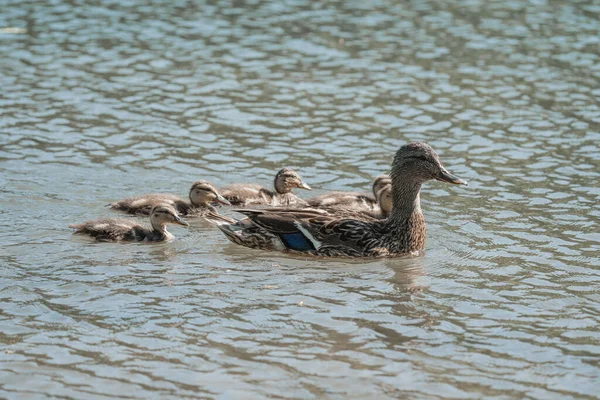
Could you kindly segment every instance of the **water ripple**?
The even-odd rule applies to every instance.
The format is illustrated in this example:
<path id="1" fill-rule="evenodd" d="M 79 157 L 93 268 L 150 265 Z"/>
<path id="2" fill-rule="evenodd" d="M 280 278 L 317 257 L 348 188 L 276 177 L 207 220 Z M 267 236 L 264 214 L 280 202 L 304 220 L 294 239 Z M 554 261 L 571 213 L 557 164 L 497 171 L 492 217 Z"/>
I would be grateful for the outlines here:
<path id="1" fill-rule="evenodd" d="M 391 2 L 300 2 L 265 2 L 97 2 L 82 6 L 66 2 L 8 1 L 0 21 L 0 86 L 0 202 L 3 268 L 0 277 L 0 393 L 5 397 L 114 397 L 457 398 L 597 398 L 600 262 L 598 160 L 600 137 L 598 7 L 581 1 L 558 5 L 547 1 Z M 207 222 L 194 221 L 189 229 L 172 228 L 178 240 L 167 244 L 99 244 L 70 236 L 69 223 L 113 215 L 104 205 L 125 196 L 151 192 L 171 192 L 185 197 L 192 181 L 205 178 L 218 186 L 251 180 L 270 187 L 275 172 L 284 165 L 296 168 L 317 194 L 330 190 L 368 190 L 373 177 L 389 170 L 392 155 L 399 146 L 411 140 L 425 140 L 437 150 L 448 169 L 471 182 L 466 189 L 427 183 L 421 200 L 429 226 L 425 258 L 367 262 L 312 260 L 253 252 L 227 243 Z"/>

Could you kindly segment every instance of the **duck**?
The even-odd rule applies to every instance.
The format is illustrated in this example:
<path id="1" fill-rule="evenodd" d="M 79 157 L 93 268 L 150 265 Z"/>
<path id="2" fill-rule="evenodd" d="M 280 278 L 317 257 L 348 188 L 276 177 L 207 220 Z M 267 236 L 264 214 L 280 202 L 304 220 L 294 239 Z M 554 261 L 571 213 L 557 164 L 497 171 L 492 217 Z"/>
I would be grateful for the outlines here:
<path id="1" fill-rule="evenodd" d="M 386 186 L 391 185 L 391 178 L 389 174 L 384 174 L 377 176 L 374 180 L 372 186 L 372 191 L 376 198 L 377 197 L 377 193 Z"/>
<path id="2" fill-rule="evenodd" d="M 378 192 L 377 191 L 375 204 L 371 207 L 366 207 L 362 204 L 350 201 L 348 204 L 341 203 L 337 203 L 330 206 L 321 206 L 317 207 L 311 206 L 302 209 L 306 210 L 310 209 L 323 211 L 332 216 L 362 219 L 386 219 L 390 214 L 393 206 L 391 184 L 384 185 Z"/>
<path id="3" fill-rule="evenodd" d="M 391 166 L 391 187 L 392 208 L 389 217 L 381 219 L 364 219 L 326 215 L 320 211 L 285 210 L 235 209 L 236 212 L 243 214 L 246 218 L 233 222 L 208 216 L 204 217 L 218 226 L 221 232 L 233 243 L 251 248 L 269 251 L 280 251 L 305 255 L 332 257 L 393 257 L 422 254 L 425 246 L 426 232 L 425 220 L 420 203 L 420 194 L 422 183 L 433 180 L 459 185 L 467 185 L 466 181 L 448 172 L 437 154 L 427 143 L 413 142 L 400 147 L 396 153 Z"/>
<path id="4" fill-rule="evenodd" d="M 323 208 L 337 208 L 347 210 L 351 209 L 363 212 L 379 212 L 378 197 L 378 193 L 384 186 L 392 184 L 389 175 L 380 175 L 373 180 L 372 189 L 373 196 L 366 194 L 355 192 L 349 192 L 335 191 L 311 198 L 306 201 L 310 207 Z"/>
<path id="5" fill-rule="evenodd" d="M 311 191 L 311 187 L 302 180 L 296 171 L 290 168 L 282 168 L 276 175 L 274 181 L 274 192 L 259 185 L 240 183 L 227 186 L 221 189 L 221 193 L 232 205 L 239 206 L 262 205 L 278 206 L 307 205 L 304 200 L 292 193 L 292 189 L 297 188 Z"/>
<path id="6" fill-rule="evenodd" d="M 384 186 L 378 191 L 376 196 L 379 209 L 376 213 L 377 217 L 382 219 L 388 217 L 391 213 L 393 206 L 393 196 L 392 187 L 391 183 Z"/>
<path id="7" fill-rule="evenodd" d="M 177 196 L 169 194 L 150 194 L 128 198 L 109 204 L 112 209 L 126 212 L 130 214 L 145 215 L 150 215 L 154 207 L 159 204 L 167 204 L 173 207 L 179 215 L 188 216 L 198 216 L 209 211 L 214 212 L 218 211 L 211 203 L 215 202 L 226 205 L 231 205 L 229 201 L 218 192 L 213 185 L 206 181 L 197 181 L 192 184 L 189 193 L 189 202 Z"/>
<path id="8" fill-rule="evenodd" d="M 68 227 L 75 229 L 74 234 L 85 234 L 95 238 L 99 241 L 117 241 L 158 242 L 171 240 L 175 237 L 167 231 L 166 225 L 170 223 L 185 226 L 189 226 L 189 224 L 181 219 L 174 208 L 168 204 L 160 204 L 153 207 L 150 216 L 151 227 L 144 226 L 132 219 L 101 219 L 88 221 L 80 224 L 72 224 Z"/>

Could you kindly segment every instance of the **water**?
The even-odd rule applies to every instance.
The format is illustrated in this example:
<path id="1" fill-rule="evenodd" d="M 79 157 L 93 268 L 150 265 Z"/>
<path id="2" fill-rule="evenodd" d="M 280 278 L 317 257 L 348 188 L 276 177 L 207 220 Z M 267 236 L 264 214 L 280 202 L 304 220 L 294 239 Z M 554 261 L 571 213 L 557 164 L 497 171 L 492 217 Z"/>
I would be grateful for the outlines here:
<path id="1" fill-rule="evenodd" d="M 600 276 L 599 191 L 600 163 L 600 9 L 597 3 L 581 1 L 354 2 L 98 1 L 2 1 L 0 16 L 0 236 L 0 397 L 15 398 L 409 398 L 420 399 L 597 398 L 600 391 Z M 418 139 L 435 147 L 449 171 L 471 182 L 464 188 L 433 182 L 423 186 L 422 202 L 428 225 L 428 243 L 424 258 L 349 262 L 295 258 L 235 247 L 206 222 L 195 220 L 190 228 L 172 227 L 177 240 L 164 244 L 106 244 L 72 236 L 67 224 L 114 215 L 105 204 L 129 195 L 160 191 L 185 195 L 193 181 L 205 178 L 218 186 L 247 180 L 268 185 L 281 166 L 295 167 L 317 195 L 328 190 L 367 190 L 373 177 L 387 170 L 398 146 Z"/>

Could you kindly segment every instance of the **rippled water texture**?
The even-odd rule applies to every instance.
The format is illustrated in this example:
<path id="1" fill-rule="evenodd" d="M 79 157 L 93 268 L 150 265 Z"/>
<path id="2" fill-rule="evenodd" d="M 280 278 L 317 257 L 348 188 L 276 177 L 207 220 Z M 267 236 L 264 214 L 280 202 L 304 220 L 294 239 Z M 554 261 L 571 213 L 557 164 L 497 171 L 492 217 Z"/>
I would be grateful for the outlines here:
<path id="1" fill-rule="evenodd" d="M 539 0 L 521 1 L 383 1 L 313 2 L 61 1 L 3 0 L 0 5 L 0 326 L 0 398 L 233 398 L 590 399 L 600 394 L 600 232 L 600 99 L 600 7 L 597 2 Z M 192 181 L 205 178 L 217 185 L 250 181 L 269 185 L 280 167 L 293 166 L 315 190 L 298 194 L 305 197 L 331 190 L 368 190 L 372 177 L 386 171 L 398 146 L 416 139 L 435 147 L 449 171 L 471 182 L 464 188 L 431 181 L 422 188 L 422 204 L 428 224 L 427 251 L 422 258 L 370 262 L 300 259 L 235 247 L 206 222 L 195 220 L 190 228 L 172 227 L 177 240 L 164 244 L 106 244 L 72 236 L 67 224 L 114 215 L 105 205 L 128 195 L 165 191 L 185 196 Z"/>

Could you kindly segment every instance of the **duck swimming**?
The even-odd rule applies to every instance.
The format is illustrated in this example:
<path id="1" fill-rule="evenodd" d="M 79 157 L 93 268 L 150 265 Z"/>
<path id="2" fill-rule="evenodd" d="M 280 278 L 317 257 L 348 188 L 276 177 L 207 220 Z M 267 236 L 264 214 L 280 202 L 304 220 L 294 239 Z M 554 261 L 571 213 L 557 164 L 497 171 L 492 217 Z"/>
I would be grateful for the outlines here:
<path id="1" fill-rule="evenodd" d="M 310 199 L 306 201 L 310 207 L 323 208 L 337 208 L 347 210 L 353 210 L 363 212 L 379 212 L 380 210 L 378 203 L 378 192 L 387 185 L 391 185 L 391 180 L 389 175 L 379 175 L 373 182 L 372 188 L 373 196 L 355 192 L 340 192 L 336 191 L 327 193 Z"/>
<path id="2" fill-rule="evenodd" d="M 75 229 L 74 234 L 86 234 L 95 238 L 100 241 L 149 241 L 153 242 L 166 241 L 172 239 L 173 235 L 166 230 L 166 225 L 170 223 L 188 226 L 188 223 L 182 220 L 178 215 L 174 208 L 167 204 L 154 206 L 150 215 L 151 227 L 146 227 L 131 219 L 103 219 L 88 221 L 81 224 L 73 224 L 68 226 Z"/>
<path id="3" fill-rule="evenodd" d="M 467 182 L 449 173 L 443 166 L 438 156 L 430 146 L 424 143 L 416 142 L 402 146 L 396 153 L 391 168 L 391 187 L 392 209 L 388 218 L 365 220 L 327 215 L 314 211 L 301 211 L 261 210 L 239 209 L 235 211 L 245 214 L 247 218 L 232 223 L 206 215 L 206 218 L 215 223 L 231 242 L 244 246 L 266 250 L 275 250 L 322 256 L 371 257 L 392 257 L 421 252 L 425 246 L 426 226 L 420 203 L 420 192 L 422 184 L 430 180 L 436 180 L 453 184 L 467 184 Z"/>
<path id="4" fill-rule="evenodd" d="M 391 184 L 392 183 L 390 175 L 386 174 L 383 174 L 376 177 L 373 182 L 372 189 L 373 194 L 376 196 L 379 191 L 386 186 Z"/>
<path id="5" fill-rule="evenodd" d="M 251 184 L 232 184 L 221 189 L 222 196 L 226 199 L 233 205 L 241 206 L 258 205 L 285 206 L 294 205 L 306 205 L 307 203 L 296 195 L 292 193 L 292 189 L 297 188 L 311 190 L 310 186 L 304 182 L 296 172 L 289 168 L 282 168 L 276 175 L 274 181 L 274 187 L 275 191 L 271 191 L 259 185 Z"/>
<path id="6" fill-rule="evenodd" d="M 392 201 L 392 195 L 391 184 L 388 184 L 378 191 L 376 197 L 377 200 L 372 207 L 365 207 L 363 202 L 363 204 L 352 201 L 346 205 L 343 203 L 337 203 L 332 206 L 310 207 L 301 208 L 303 210 L 317 210 L 324 211 L 327 215 L 348 218 L 362 219 L 366 220 L 375 219 L 383 219 L 388 217 L 391 212 L 393 206 Z"/>
<path id="7" fill-rule="evenodd" d="M 379 190 L 376 196 L 377 197 L 377 201 L 379 208 L 379 212 L 375 211 L 378 218 L 387 218 L 391 214 L 393 206 L 393 198 L 392 185 L 388 184 Z"/>
<path id="8" fill-rule="evenodd" d="M 166 204 L 172 206 L 176 210 L 178 214 L 186 216 L 201 215 L 207 211 L 218 212 L 211 203 L 215 202 L 227 205 L 231 205 L 208 181 L 198 181 L 192 184 L 189 194 L 190 203 L 176 196 L 168 194 L 151 194 L 128 198 L 110 204 L 109 206 L 113 209 L 139 215 L 149 215 L 155 206 L 161 204 Z"/>

